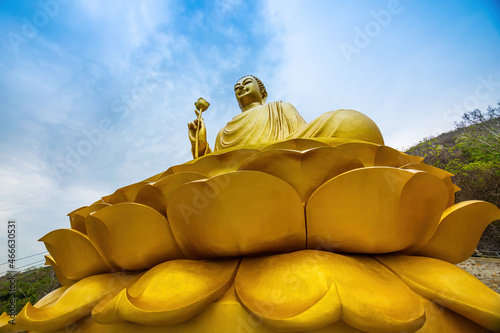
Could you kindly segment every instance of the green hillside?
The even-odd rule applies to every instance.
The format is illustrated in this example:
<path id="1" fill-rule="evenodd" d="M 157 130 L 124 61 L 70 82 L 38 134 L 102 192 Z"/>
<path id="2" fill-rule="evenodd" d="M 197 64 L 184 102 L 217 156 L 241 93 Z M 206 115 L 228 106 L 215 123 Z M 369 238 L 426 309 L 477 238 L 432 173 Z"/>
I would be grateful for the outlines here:
<path id="1" fill-rule="evenodd" d="M 30 302 L 33 304 L 47 294 L 61 286 L 57 280 L 53 268 L 49 266 L 36 268 L 17 274 L 14 281 L 16 285 L 15 290 L 16 309 L 18 313 L 26 303 Z M 2 276 L 0 279 L 0 314 L 4 312 L 9 313 L 9 307 L 11 298 L 10 291 L 11 280 L 9 280 L 7 276 Z"/>
<path id="2" fill-rule="evenodd" d="M 423 157 L 426 164 L 432 165 L 448 171 L 454 174 L 453 181 L 461 190 L 456 195 L 456 202 L 468 200 L 482 200 L 490 202 L 500 207 L 500 104 L 495 108 L 489 107 L 486 111 L 474 110 L 463 115 L 463 120 L 456 124 L 455 130 L 435 137 L 424 139 L 418 144 L 405 151 L 406 153 Z M 477 248 L 481 252 L 500 252 L 500 221 L 496 221 L 487 227 Z"/>

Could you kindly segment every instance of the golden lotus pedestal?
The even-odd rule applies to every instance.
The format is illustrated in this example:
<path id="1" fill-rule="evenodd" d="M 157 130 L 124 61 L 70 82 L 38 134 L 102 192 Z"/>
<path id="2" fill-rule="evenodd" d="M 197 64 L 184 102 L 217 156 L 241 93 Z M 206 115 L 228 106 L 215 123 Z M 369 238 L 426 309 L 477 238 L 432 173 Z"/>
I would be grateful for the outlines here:
<path id="1" fill-rule="evenodd" d="M 123 188 L 91 205 L 70 212 L 71 228 L 52 231 L 41 239 L 48 249 L 47 264 L 52 265 L 63 287 L 46 296 L 35 305 L 27 304 L 18 315 L 15 326 L 8 324 L 6 314 L 2 316 L 0 332 L 27 330 L 31 332 L 327 332 L 475 332 L 500 331 L 500 296 L 469 274 L 454 265 L 470 256 L 487 224 L 500 217 L 500 210 L 489 202 L 471 201 L 454 204 L 454 193 L 459 189 L 451 183 L 450 173 L 421 163 L 421 158 L 407 155 L 386 146 L 357 140 L 337 139 L 291 139 L 272 143 L 221 150 L 181 165 L 173 166 L 163 173 Z"/>

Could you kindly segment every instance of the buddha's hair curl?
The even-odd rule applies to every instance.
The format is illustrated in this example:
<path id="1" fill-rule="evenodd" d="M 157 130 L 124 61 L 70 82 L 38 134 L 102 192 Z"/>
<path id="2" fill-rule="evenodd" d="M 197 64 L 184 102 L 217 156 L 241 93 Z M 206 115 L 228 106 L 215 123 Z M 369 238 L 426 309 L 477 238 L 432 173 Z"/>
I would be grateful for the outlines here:
<path id="1" fill-rule="evenodd" d="M 254 78 L 257 82 L 259 87 L 259 89 L 263 97 L 266 98 L 267 96 L 267 91 L 263 83 L 260 79 L 255 76 L 251 75 L 246 75 L 242 77 L 237 81 L 239 81 L 246 77 L 250 77 Z"/>

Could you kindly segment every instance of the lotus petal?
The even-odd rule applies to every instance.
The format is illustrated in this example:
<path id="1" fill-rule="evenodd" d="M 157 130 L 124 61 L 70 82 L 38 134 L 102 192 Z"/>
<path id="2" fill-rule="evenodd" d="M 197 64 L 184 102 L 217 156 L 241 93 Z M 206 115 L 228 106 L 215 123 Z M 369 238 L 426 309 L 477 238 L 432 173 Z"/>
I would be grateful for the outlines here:
<path id="1" fill-rule="evenodd" d="M 420 300 L 424 306 L 426 314 L 426 323 L 415 333 L 441 333 L 445 332 L 462 333 L 469 333 L 473 332 L 478 333 L 490 333 L 491 331 L 462 316 L 439 305 L 419 295 Z"/>
<path id="2" fill-rule="evenodd" d="M 303 250 L 297 252 L 257 258 L 243 258 L 235 282 L 235 290 L 238 298 L 249 311 L 261 318 L 265 324 L 279 331 L 308 331 L 328 326 L 341 318 L 348 324 L 356 328 L 373 332 L 399 332 L 403 330 L 417 330 L 424 322 L 424 310 L 416 295 L 400 280 L 392 273 L 370 257 L 362 256 L 347 256 L 320 251 Z"/>
<path id="3" fill-rule="evenodd" d="M 182 322 L 194 316 L 211 303 L 223 296 L 232 285 L 239 261 L 235 260 L 217 261 L 212 262 L 185 260 L 174 260 L 159 265 L 146 272 L 141 278 L 125 291 L 123 291 L 118 302 L 117 311 L 120 318 L 129 321 L 147 325 L 174 324 Z"/>
<path id="4" fill-rule="evenodd" d="M 290 150 L 303 151 L 314 148 L 323 147 L 331 147 L 326 143 L 311 139 L 296 138 L 298 139 L 291 139 L 272 144 L 262 149 L 263 151 L 276 150 L 285 150 L 283 149 Z"/>
<path id="5" fill-rule="evenodd" d="M 278 252 L 288 252 L 305 248 L 305 225 L 302 201 L 294 189 L 284 181 L 268 174 L 255 171 L 239 171 L 216 176 L 205 181 L 192 182 L 179 187 L 172 196 L 167 207 L 167 214 L 173 233 L 183 252 L 189 258 L 202 258 Z"/>
<path id="6" fill-rule="evenodd" d="M 122 295 L 126 294 L 126 290 L 124 288 L 121 292 L 117 293 L 110 293 L 105 297 L 93 308 L 91 313 L 94 320 L 99 323 L 106 324 L 119 323 L 124 321 L 118 316 L 117 307 Z M 130 286 L 134 283 L 146 273 L 144 272 L 136 275 L 128 280 L 127 284 Z"/>
<path id="7" fill-rule="evenodd" d="M 18 315 L 17 319 L 22 326 L 30 330 L 37 330 L 46 331 L 60 329 L 77 320 L 89 314 L 98 301 L 111 293 L 116 293 L 123 289 L 132 275 L 118 274 L 105 274 L 88 277 L 67 288 L 57 300 L 46 303 L 39 307 L 37 305 L 33 306 L 29 303 L 22 309 Z M 51 294 L 47 295 L 52 298 Z"/>
<path id="8" fill-rule="evenodd" d="M 440 216 L 448 201 L 446 185 L 436 177 L 428 173 L 384 167 L 369 167 L 349 171 L 330 180 L 313 193 L 306 205 L 306 214 L 308 238 L 307 243 L 309 249 L 323 249 L 354 253 L 383 253 L 403 250 L 421 246 L 431 238 L 437 226 Z"/>
<path id="9" fill-rule="evenodd" d="M 312 193 L 312 192 L 325 182 L 330 179 L 340 174 L 353 169 L 363 167 L 363 164 L 356 158 L 350 154 L 342 150 L 331 147 L 323 147 L 306 150 L 301 152 L 289 150 L 275 150 L 262 152 L 248 159 L 240 166 L 239 170 L 252 170 L 261 171 L 272 175 L 284 180 L 295 188 L 304 203 Z"/>
<path id="10" fill-rule="evenodd" d="M 64 286 L 54 290 L 40 299 L 34 306 L 37 308 L 43 308 L 52 306 L 53 304 L 57 302 L 62 295 L 68 290 L 69 286 Z"/>
<path id="11" fill-rule="evenodd" d="M 387 267 L 396 274 L 413 290 L 424 297 L 453 311 L 493 331 L 500 331 L 500 296 L 473 276 L 452 264 L 433 258 L 397 255 L 379 255 L 374 258 Z"/>
<path id="12" fill-rule="evenodd" d="M 19 325 L 15 320 L 15 316 L 11 318 L 11 316 L 5 312 L 4 311 L 0 317 L 0 333 L 22 332 L 27 331 Z M 9 322 L 13 320 L 14 320 L 14 325 Z"/>
<path id="13" fill-rule="evenodd" d="M 161 172 L 161 173 L 155 175 L 144 180 L 144 182 L 155 182 L 157 181 L 165 175 L 165 172 Z"/>
<path id="14" fill-rule="evenodd" d="M 426 164 L 420 163 L 412 163 L 401 166 L 402 169 L 408 169 L 419 170 L 427 172 L 432 174 L 436 176 L 444 182 L 448 189 L 449 197 L 448 203 L 447 205 L 448 207 L 454 204 L 455 200 L 455 193 L 460 189 L 454 185 L 451 180 L 452 174 L 442 169 L 437 168 Z"/>
<path id="15" fill-rule="evenodd" d="M 488 202 L 480 201 L 464 201 L 447 208 L 443 213 L 437 229 L 433 236 L 424 246 L 413 252 L 417 255 L 436 258 L 447 261 L 455 264 L 467 260 L 474 251 L 486 226 L 494 220 L 500 219 L 500 211 L 495 205 Z"/>
<path id="16" fill-rule="evenodd" d="M 221 153 L 213 153 L 202 157 L 190 163 L 174 166 L 168 169 L 175 173 L 189 171 L 193 171 L 212 177 L 216 175 L 234 171 L 238 169 L 238 168 L 245 160 L 259 152 L 259 150 L 253 149 L 238 149 L 223 152 Z"/>
<path id="17" fill-rule="evenodd" d="M 75 217 L 76 212 L 86 207 L 89 207 L 87 206 L 83 206 L 81 207 L 76 209 L 67 214 L 68 218 L 69 216 L 70 222 L 71 223 L 73 223 L 74 215 Z"/>
<path id="18" fill-rule="evenodd" d="M 75 326 L 84 331 L 89 328 L 88 332 L 97 333 L 161 333 L 165 332 L 174 333 L 194 333 L 198 332 L 209 333 L 232 332 L 259 333 L 276 333 L 279 332 L 265 325 L 259 320 L 245 310 L 237 299 L 233 287 L 231 287 L 224 296 L 206 307 L 202 312 L 186 321 L 181 323 L 167 326 L 163 325 L 142 325 L 124 321 L 110 325 L 101 325 L 92 321 L 90 325 L 76 323 Z M 321 329 L 312 331 L 308 329 L 307 333 L 361 333 L 363 332 L 350 326 L 341 320 Z"/>
<path id="19" fill-rule="evenodd" d="M 106 203 L 96 203 L 98 204 L 93 204 L 90 206 L 86 206 L 79 209 L 72 214 L 73 218 L 71 220 L 70 218 L 71 228 L 73 229 L 81 232 L 85 234 L 86 234 L 85 220 L 89 214 L 93 212 L 108 206 L 110 206 L 110 204 Z"/>
<path id="20" fill-rule="evenodd" d="M 351 154 L 360 160 L 366 167 L 370 166 L 374 166 L 376 154 L 380 146 L 376 144 L 371 143 L 357 142 L 341 144 L 335 147 L 342 150 L 343 150 Z"/>
<path id="21" fill-rule="evenodd" d="M 118 316 L 117 308 L 121 298 L 126 294 L 126 290 L 122 290 L 119 294 L 109 294 L 103 299 L 93 308 L 91 313 L 93 320 L 101 324 L 113 324 L 125 321 Z"/>
<path id="22" fill-rule="evenodd" d="M 390 147 L 386 146 L 380 146 L 377 150 L 374 160 L 374 166 L 381 166 L 400 167 L 406 164 L 410 163 L 414 161 L 415 156 L 408 155 Z M 416 156 L 417 160 L 422 158 L 417 157 Z"/>
<path id="23" fill-rule="evenodd" d="M 49 255 L 45 255 L 45 265 L 51 265 L 54 270 L 57 279 L 61 285 L 66 286 L 70 285 L 75 283 L 77 281 L 69 279 L 63 275 L 58 265 L 53 258 Z"/>
<path id="24" fill-rule="evenodd" d="M 134 202 L 137 192 L 145 185 L 150 183 L 146 181 L 140 181 L 142 182 L 135 183 L 121 188 L 117 190 L 111 195 L 107 198 L 106 202 L 110 204 L 115 204 L 125 202 Z"/>
<path id="25" fill-rule="evenodd" d="M 175 190 L 182 185 L 189 182 L 197 180 L 206 179 L 206 176 L 196 172 L 191 172 L 183 172 L 177 173 L 164 177 L 160 180 L 154 183 L 144 185 L 138 193 L 136 197 L 135 201 L 153 208 L 162 214 L 166 215 L 166 204 Z"/>
<path id="26" fill-rule="evenodd" d="M 350 153 L 359 159 L 366 167 L 373 166 L 384 166 L 399 167 L 406 164 L 413 163 L 420 163 L 423 159 L 423 158 L 406 154 L 389 147 L 366 142 L 348 142 L 337 145 L 336 147 Z"/>
<path id="27" fill-rule="evenodd" d="M 173 236 L 166 218 L 155 210 L 147 206 L 135 203 L 120 203 L 102 209 L 91 214 L 86 221 L 86 226 L 89 237 L 98 249 L 114 266 L 128 270 L 137 270 L 146 269 L 164 261 L 184 257 Z"/>
<path id="28" fill-rule="evenodd" d="M 78 231 L 71 229 L 59 229 L 51 232 L 41 238 L 53 259 L 57 264 L 62 275 L 67 279 L 77 281 L 91 275 L 109 272 L 110 268 L 91 243 L 88 237 L 84 234 Z"/>

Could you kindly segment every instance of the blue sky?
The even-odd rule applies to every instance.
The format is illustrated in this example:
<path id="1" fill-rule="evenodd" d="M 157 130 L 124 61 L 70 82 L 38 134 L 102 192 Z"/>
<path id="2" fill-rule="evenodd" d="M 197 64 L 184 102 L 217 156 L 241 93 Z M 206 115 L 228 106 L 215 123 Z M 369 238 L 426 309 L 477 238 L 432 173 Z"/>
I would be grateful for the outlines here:
<path id="1" fill-rule="evenodd" d="M 17 219 L 19 258 L 44 251 L 43 245 L 36 240 L 51 230 L 68 227 L 67 213 L 111 193 L 117 188 L 146 178 L 191 158 L 186 124 L 194 118 L 193 103 L 202 95 L 212 104 L 204 116 L 211 146 L 219 129 L 239 112 L 233 92 L 234 83 L 243 75 L 254 74 L 263 80 L 269 93 L 268 101 L 281 100 L 292 103 L 308 122 L 325 112 L 343 108 L 355 109 L 368 115 L 378 124 L 388 145 L 397 148 L 409 147 L 423 138 L 450 130 L 463 112 L 500 103 L 500 4 L 495 0 L 434 1 L 428 0 L 350 1 L 267 1 L 53 0 L 30 1 L 4 0 L 0 2 L 0 218 L 0 263 L 7 261 L 6 224 L 8 219 Z M 41 256 L 25 260 L 42 260 Z"/>

